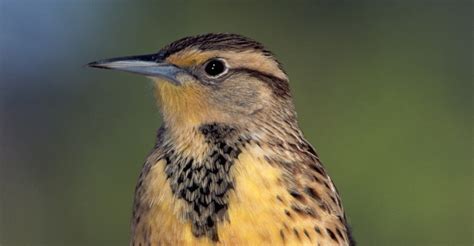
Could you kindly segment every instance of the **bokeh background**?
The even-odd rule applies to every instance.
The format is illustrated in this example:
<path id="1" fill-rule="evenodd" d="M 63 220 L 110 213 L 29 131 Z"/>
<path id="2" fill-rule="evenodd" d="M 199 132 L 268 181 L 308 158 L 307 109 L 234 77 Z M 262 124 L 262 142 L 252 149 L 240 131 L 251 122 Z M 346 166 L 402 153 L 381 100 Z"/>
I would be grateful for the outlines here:
<path id="1" fill-rule="evenodd" d="M 234 32 L 249 36 L 264 43 L 281 60 L 289 75 L 301 126 L 307 138 L 312 142 L 339 188 L 359 245 L 473 245 L 473 192 L 472 9 L 472 1 L 340 1 L 179 1 L 175 2 L 103 0 L 0 0 L 0 245 L 127 245 L 133 193 L 136 179 L 145 157 L 153 145 L 160 120 L 153 98 L 151 83 L 144 77 L 85 68 L 83 64 L 96 59 L 153 52 L 168 43 L 184 36 L 208 32 Z"/>

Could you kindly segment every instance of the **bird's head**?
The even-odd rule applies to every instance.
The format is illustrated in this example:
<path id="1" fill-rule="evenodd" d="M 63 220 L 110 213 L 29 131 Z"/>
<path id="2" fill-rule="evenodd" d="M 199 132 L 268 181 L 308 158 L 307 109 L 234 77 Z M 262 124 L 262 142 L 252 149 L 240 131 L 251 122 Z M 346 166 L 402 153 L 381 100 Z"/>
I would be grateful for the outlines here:
<path id="1" fill-rule="evenodd" d="M 157 53 L 149 55 L 133 56 L 109 59 L 90 63 L 88 66 L 129 72 L 144 75 L 152 79 L 155 84 L 157 98 L 166 125 L 171 126 L 192 127 L 212 123 L 218 123 L 229 124 L 246 127 L 257 121 L 275 121 L 280 120 L 287 121 L 295 117 L 288 84 L 288 78 L 276 58 L 258 42 L 236 34 L 206 34 L 180 39 L 166 46 Z"/>

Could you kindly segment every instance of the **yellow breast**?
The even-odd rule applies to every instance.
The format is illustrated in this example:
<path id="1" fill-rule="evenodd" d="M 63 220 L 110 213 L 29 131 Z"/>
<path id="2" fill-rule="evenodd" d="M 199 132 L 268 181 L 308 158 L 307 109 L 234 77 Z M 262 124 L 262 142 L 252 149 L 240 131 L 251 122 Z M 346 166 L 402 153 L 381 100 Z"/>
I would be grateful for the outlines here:
<path id="1" fill-rule="evenodd" d="M 136 245 L 144 245 L 148 242 L 157 242 L 161 245 L 212 245 L 216 244 L 223 245 L 314 245 L 322 240 L 321 236 L 315 229 L 315 219 L 300 215 L 291 210 L 291 200 L 293 199 L 282 182 L 284 170 L 270 164 L 263 157 L 262 150 L 257 146 L 252 146 L 241 153 L 231 169 L 231 174 L 235 180 L 235 187 L 229 195 L 229 205 L 227 213 L 227 219 L 218 224 L 218 232 L 219 242 L 214 242 L 206 237 L 195 237 L 191 230 L 191 224 L 180 216 L 182 210 L 185 205 L 182 200 L 176 199 L 172 192 L 164 171 L 164 160 L 153 166 L 144 185 L 148 187 L 147 191 L 143 194 L 142 201 L 148 204 L 148 210 L 140 215 L 140 222 L 134 227 L 132 242 Z"/>

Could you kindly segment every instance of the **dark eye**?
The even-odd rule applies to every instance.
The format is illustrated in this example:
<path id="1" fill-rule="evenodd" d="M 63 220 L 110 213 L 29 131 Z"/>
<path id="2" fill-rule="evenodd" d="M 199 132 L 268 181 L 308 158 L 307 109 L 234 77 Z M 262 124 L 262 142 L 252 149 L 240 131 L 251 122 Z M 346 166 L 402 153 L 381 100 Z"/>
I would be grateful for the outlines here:
<path id="1" fill-rule="evenodd" d="M 205 67 L 205 71 L 208 75 L 213 76 L 217 76 L 223 73 L 226 69 L 224 62 L 220 60 L 212 60 L 208 62 Z"/>

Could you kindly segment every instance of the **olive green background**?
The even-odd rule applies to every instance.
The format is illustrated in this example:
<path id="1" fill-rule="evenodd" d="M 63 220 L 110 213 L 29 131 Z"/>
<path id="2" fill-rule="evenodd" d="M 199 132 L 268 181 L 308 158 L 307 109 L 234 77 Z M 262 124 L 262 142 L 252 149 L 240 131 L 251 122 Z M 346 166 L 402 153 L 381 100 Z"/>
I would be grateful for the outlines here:
<path id="1" fill-rule="evenodd" d="M 472 1 L 288 1 L 177 1 L 162 4 L 157 1 L 0 0 L 0 245 L 127 245 L 133 192 L 137 177 L 145 157 L 153 146 L 160 119 L 152 94 L 152 84 L 145 78 L 129 74 L 85 68 L 84 64 L 97 59 L 154 52 L 164 45 L 181 37 L 208 32 L 233 32 L 243 34 L 260 41 L 276 54 L 288 72 L 301 126 L 306 136 L 315 147 L 340 191 L 358 245 L 473 245 L 473 176 L 472 25 Z"/>

